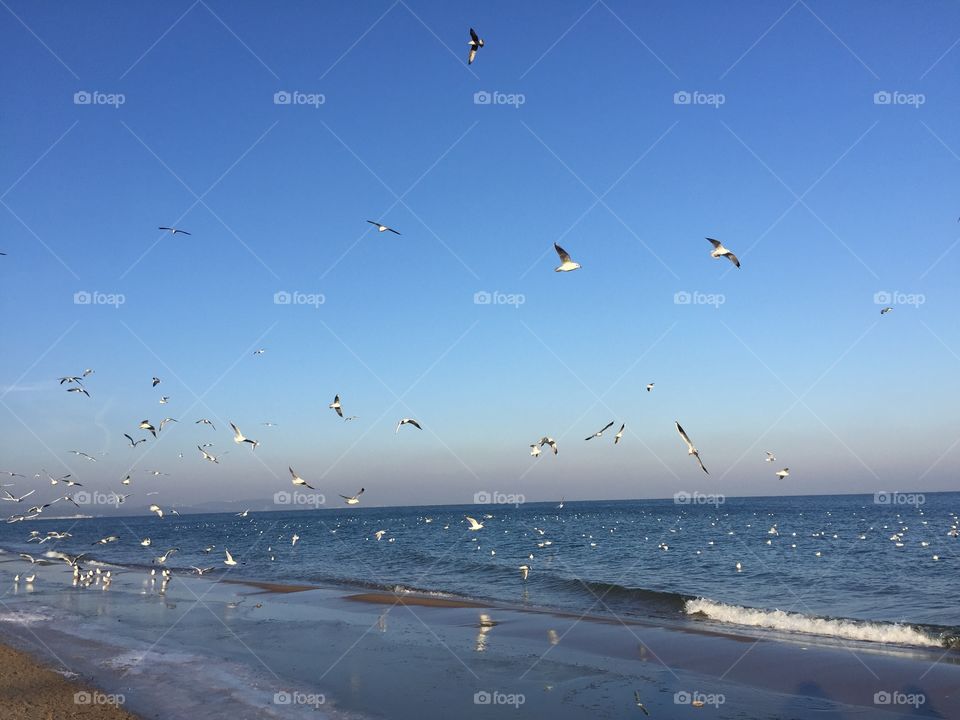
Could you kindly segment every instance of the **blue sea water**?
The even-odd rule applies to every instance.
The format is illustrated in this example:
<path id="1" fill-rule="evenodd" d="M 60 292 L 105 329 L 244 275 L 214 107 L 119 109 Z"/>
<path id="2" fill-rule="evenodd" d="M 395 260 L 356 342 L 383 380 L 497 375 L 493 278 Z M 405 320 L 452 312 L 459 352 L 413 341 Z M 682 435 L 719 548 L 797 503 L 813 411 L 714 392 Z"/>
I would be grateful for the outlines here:
<path id="1" fill-rule="evenodd" d="M 89 554 L 88 559 L 129 567 L 160 567 L 151 561 L 169 548 L 179 548 L 165 564 L 175 572 L 189 572 L 191 566 L 212 567 L 211 576 L 306 584 L 343 584 L 363 588 L 434 593 L 513 605 L 642 620 L 694 622 L 902 644 L 953 646 L 960 631 L 960 613 L 955 600 L 960 541 L 947 533 L 958 524 L 960 493 L 938 493 L 917 497 L 893 496 L 878 504 L 873 496 L 726 498 L 717 504 L 655 500 L 544 504 L 362 508 L 222 514 L 47 520 L 0 525 L 0 547 L 12 552 Z M 71 532 L 71 538 L 39 544 L 28 541 L 30 530 Z M 484 523 L 482 530 L 468 531 L 467 514 Z M 225 547 L 240 564 L 230 569 L 223 564 Z M 92 544 L 109 534 L 120 540 L 107 546 Z M 518 567 L 530 567 L 526 581 Z M 148 536 L 152 546 L 139 545 Z"/>

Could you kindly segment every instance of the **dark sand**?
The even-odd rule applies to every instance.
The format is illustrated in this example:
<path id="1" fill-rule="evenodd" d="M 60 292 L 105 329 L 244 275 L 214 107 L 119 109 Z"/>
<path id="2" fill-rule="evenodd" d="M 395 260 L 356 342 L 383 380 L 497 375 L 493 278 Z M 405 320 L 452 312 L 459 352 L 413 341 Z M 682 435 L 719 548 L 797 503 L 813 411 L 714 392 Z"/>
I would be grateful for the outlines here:
<path id="1" fill-rule="evenodd" d="M 82 720 L 95 718 L 99 720 L 136 720 L 135 716 L 114 704 L 99 702 L 108 699 L 105 694 L 67 679 L 58 673 L 35 662 L 30 656 L 4 645 L 0 646 L 0 716 L 6 720 Z"/>

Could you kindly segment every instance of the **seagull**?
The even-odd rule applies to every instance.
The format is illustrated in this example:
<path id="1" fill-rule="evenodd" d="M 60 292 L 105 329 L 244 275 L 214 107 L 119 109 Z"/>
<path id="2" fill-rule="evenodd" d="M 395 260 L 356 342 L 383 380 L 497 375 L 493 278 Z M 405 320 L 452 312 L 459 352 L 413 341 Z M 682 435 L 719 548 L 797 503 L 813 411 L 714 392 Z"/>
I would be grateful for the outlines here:
<path id="1" fill-rule="evenodd" d="M 614 444 L 618 444 L 622 438 L 625 427 L 625 424 L 622 424 L 619 430 L 616 434 L 614 438 Z"/>
<path id="2" fill-rule="evenodd" d="M 241 432 L 238 427 L 231 422 L 230 425 L 234 432 L 234 442 L 238 444 L 247 443 L 251 443 L 251 449 L 255 449 L 259 444 L 259 442 L 251 439 L 246 438 Z"/>
<path id="3" fill-rule="evenodd" d="M 398 423 L 396 428 L 395 433 L 398 433 L 401 426 L 408 424 L 412 425 L 418 429 L 422 429 L 419 423 L 415 420 L 411 418 L 402 418 Z"/>
<path id="4" fill-rule="evenodd" d="M 156 438 L 157 436 L 156 428 L 146 419 L 139 424 L 139 428 L 150 431 L 152 435 Z"/>
<path id="5" fill-rule="evenodd" d="M 95 372 L 95 370 L 88 368 L 83 371 L 82 376 L 82 377 L 86 378 L 87 377 Z"/>
<path id="6" fill-rule="evenodd" d="M 522 575 L 522 580 L 526 581 L 528 577 L 530 568 L 525 564 L 518 567 Z"/>
<path id="7" fill-rule="evenodd" d="M 540 447 L 536 443 L 529 446 L 531 447 L 530 455 L 534 457 L 539 457 L 541 453 Z"/>
<path id="8" fill-rule="evenodd" d="M 563 509 L 564 505 L 564 497 L 562 497 L 560 503 L 557 507 L 557 509 Z"/>
<path id="9" fill-rule="evenodd" d="M 291 546 L 295 546 L 298 541 L 300 538 L 299 534 L 294 533 L 291 538 Z"/>
<path id="10" fill-rule="evenodd" d="M 541 447 L 546 444 L 552 448 L 554 454 L 557 455 L 558 453 L 558 449 L 555 440 L 547 436 L 545 436 L 538 442 Z"/>
<path id="11" fill-rule="evenodd" d="M 374 533 L 375 538 L 376 537 L 377 541 L 380 541 L 387 531 L 385 530 L 379 530 Z"/>
<path id="12" fill-rule="evenodd" d="M 75 383 L 82 384 L 82 377 L 78 376 L 66 376 L 58 378 L 59 384 L 70 383 Z"/>
<path id="13" fill-rule="evenodd" d="M 253 352 L 253 355 L 256 356 L 264 354 L 267 350 L 264 348 L 259 348 Z"/>
<path id="14" fill-rule="evenodd" d="M 202 424 L 209 425 L 212 429 L 216 430 L 214 423 L 209 420 L 205 418 L 198 419 L 200 420 L 195 421 L 195 424 Z"/>
<path id="15" fill-rule="evenodd" d="M 83 452 L 75 450 L 71 450 L 70 453 L 83 457 L 88 460 L 92 462 L 96 462 L 96 458 L 93 457 Z"/>
<path id="16" fill-rule="evenodd" d="M 160 404 L 167 404 L 169 401 L 169 396 L 161 396 L 160 400 L 159 401 Z"/>
<path id="17" fill-rule="evenodd" d="M 276 423 L 270 422 L 264 422 L 260 424 L 267 427 L 273 427 L 277 426 Z"/>
<path id="18" fill-rule="evenodd" d="M 130 485 L 131 483 L 131 477 L 129 474 L 121 481 L 123 485 Z"/>
<path id="19" fill-rule="evenodd" d="M 474 62 L 478 49 L 484 47 L 484 40 L 479 37 L 473 28 L 470 28 L 470 35 L 471 39 L 468 43 L 470 49 L 468 59 L 468 66 Z"/>
<path id="20" fill-rule="evenodd" d="M 648 383 L 646 386 L 646 391 L 649 392 L 654 388 L 655 384 L 656 383 Z"/>
<path id="21" fill-rule="evenodd" d="M 141 546 L 148 547 L 152 544 L 152 540 L 149 538 L 144 538 L 140 543 Z"/>
<path id="22" fill-rule="evenodd" d="M 158 517 L 162 519 L 163 517 L 163 511 L 159 506 L 155 504 L 151 504 L 149 507 L 149 511 L 157 514 Z"/>
<path id="23" fill-rule="evenodd" d="M 766 451 L 767 458 L 766 456 L 765 461 L 766 462 L 773 462 L 777 459 L 776 458 L 772 452 Z"/>
<path id="24" fill-rule="evenodd" d="M 388 226 L 376 221 L 368 220 L 367 222 L 377 227 L 378 231 L 382 233 L 383 232 L 388 231 L 398 235 L 402 235 L 398 231 Z"/>
<path id="25" fill-rule="evenodd" d="M 154 562 L 157 564 L 165 564 L 170 555 L 179 551 L 179 548 L 174 547 L 169 549 L 162 555 L 154 558 Z"/>
<path id="26" fill-rule="evenodd" d="M 789 476 L 789 468 L 785 468 L 776 472 L 776 476 L 780 479 L 784 479 Z"/>
<path id="27" fill-rule="evenodd" d="M 614 421 L 610 421 L 607 425 L 605 425 L 602 429 L 591 435 L 585 438 L 586 441 L 591 439 L 600 437 L 607 429 L 614 425 Z"/>
<path id="28" fill-rule="evenodd" d="M 225 549 L 225 557 L 224 564 L 231 566 L 235 566 L 237 563 L 233 558 L 228 549 Z"/>
<path id="29" fill-rule="evenodd" d="M 354 505 L 360 503 L 359 496 L 364 493 L 365 489 L 361 488 L 359 492 L 355 495 L 351 497 L 340 495 L 340 497 L 344 499 L 348 505 Z"/>
<path id="30" fill-rule="evenodd" d="M 19 553 L 19 557 L 30 562 L 32 564 L 34 564 L 43 561 L 35 559 L 32 555 L 24 553 Z"/>
<path id="31" fill-rule="evenodd" d="M 170 422 L 178 422 L 176 419 L 167 417 L 169 418 L 165 418 L 160 422 L 159 427 L 159 431 L 162 431 L 164 425 Z"/>
<path id="32" fill-rule="evenodd" d="M 328 407 L 335 410 L 339 417 L 343 418 L 342 408 L 340 402 L 339 394 L 336 394 L 332 403 Z"/>
<path id="33" fill-rule="evenodd" d="M 881 315 L 887 314 L 889 312 L 893 310 L 893 308 L 888 306 L 888 307 L 883 308 L 880 312 Z"/>
<path id="34" fill-rule="evenodd" d="M 124 437 L 126 437 L 130 443 L 131 447 L 136 447 L 140 443 L 146 442 L 146 439 L 140 439 L 135 441 L 129 434 L 124 433 Z"/>
<path id="35" fill-rule="evenodd" d="M 298 485 L 306 487 L 313 490 L 315 488 L 307 483 L 305 480 L 300 477 L 293 471 L 292 467 L 287 467 L 292 477 L 292 484 L 296 486 Z"/>
<path id="36" fill-rule="evenodd" d="M 119 536 L 107 536 L 91 544 L 94 545 L 100 544 L 104 545 L 115 542 L 119 540 Z"/>
<path id="37" fill-rule="evenodd" d="M 22 496 L 16 497 L 10 494 L 9 491 L 4 490 L 4 496 L 0 500 L 4 500 L 14 502 L 21 502 L 22 500 L 36 492 L 35 488 Z"/>
<path id="38" fill-rule="evenodd" d="M 90 396 L 89 392 L 85 388 L 81 387 L 71 388 L 67 388 L 67 392 L 81 393 L 89 398 Z"/>
<path id="39" fill-rule="evenodd" d="M 152 379 L 152 387 L 156 387 L 157 385 L 161 383 L 161 379 L 158 377 L 154 376 Z"/>
<path id="40" fill-rule="evenodd" d="M 572 261 L 568 253 L 556 243 L 554 243 L 554 247 L 559 256 L 561 263 L 555 270 L 555 272 L 569 272 L 581 268 L 581 265 Z"/>
<path id="41" fill-rule="evenodd" d="M 352 416 L 343 417 L 344 421 L 353 421 L 360 418 L 359 417 L 354 415 Z"/>
<path id="42" fill-rule="evenodd" d="M 202 454 L 204 459 L 213 463 L 218 464 L 218 459 L 214 456 L 208 453 L 199 446 L 196 447 Z"/>
<path id="43" fill-rule="evenodd" d="M 245 509 L 245 510 L 239 513 L 236 513 L 235 516 L 243 518 L 247 517 L 249 512 L 249 509 Z"/>
<path id="44" fill-rule="evenodd" d="M 710 238 L 705 238 L 714 246 L 714 250 L 710 253 L 713 258 L 725 257 L 733 263 L 738 268 L 740 267 L 740 263 L 736 256 L 729 250 L 724 247 L 720 241 Z"/>
<path id="45" fill-rule="evenodd" d="M 205 573 L 212 571 L 214 568 L 212 567 L 202 568 L 194 566 L 191 566 L 191 569 L 195 571 L 200 577 Z"/>
<path id="46" fill-rule="evenodd" d="M 181 234 L 190 236 L 192 233 L 177 228 L 164 226 L 159 226 L 157 229 L 171 232 L 172 235 Z"/>
<path id="47" fill-rule="evenodd" d="M 483 523 L 480 523 L 475 519 L 469 516 L 465 516 L 466 520 L 470 523 L 468 529 L 472 531 L 478 531 L 484 527 Z"/>
<path id="48" fill-rule="evenodd" d="M 709 474 L 702 461 L 697 450 L 692 443 L 687 435 L 679 424 L 675 420 L 675 424 L 679 434 L 688 447 L 688 455 L 692 455 L 695 456 L 701 468 L 705 473 Z"/>
<path id="49" fill-rule="evenodd" d="M 635 703 L 639 709 L 641 709 L 645 715 L 649 716 L 649 712 L 643 703 L 642 704 L 641 697 L 639 691 L 635 691 Z"/>

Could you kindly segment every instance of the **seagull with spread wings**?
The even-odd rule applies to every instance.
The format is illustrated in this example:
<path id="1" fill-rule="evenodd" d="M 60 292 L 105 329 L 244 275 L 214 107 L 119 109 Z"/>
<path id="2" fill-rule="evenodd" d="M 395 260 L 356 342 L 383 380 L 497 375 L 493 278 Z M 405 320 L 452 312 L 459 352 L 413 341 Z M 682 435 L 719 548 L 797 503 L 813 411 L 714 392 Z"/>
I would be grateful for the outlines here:
<path id="1" fill-rule="evenodd" d="M 697 450 L 679 423 L 675 421 L 676 428 L 681 437 L 688 447 L 688 455 L 695 456 L 701 468 L 705 473 L 709 474 L 701 459 Z"/>

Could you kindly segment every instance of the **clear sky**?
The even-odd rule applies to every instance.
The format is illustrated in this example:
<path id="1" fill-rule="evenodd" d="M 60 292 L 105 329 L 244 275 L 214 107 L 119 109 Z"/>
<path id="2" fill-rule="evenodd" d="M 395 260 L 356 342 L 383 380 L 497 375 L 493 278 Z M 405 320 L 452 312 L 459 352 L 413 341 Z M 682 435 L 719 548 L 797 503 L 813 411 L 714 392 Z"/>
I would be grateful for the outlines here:
<path id="1" fill-rule="evenodd" d="M 88 486 L 112 490 L 132 467 L 140 489 L 161 490 L 169 505 L 290 490 L 288 464 L 330 496 L 366 487 L 365 504 L 468 502 L 478 490 L 523 493 L 529 499 L 666 497 L 679 490 L 748 494 L 958 489 L 960 348 L 957 319 L 960 218 L 960 6 L 953 2 L 490 2 L 288 2 L 51 3 L 5 0 L 0 11 L 3 158 L 0 194 L 0 424 L 0 469 L 75 474 Z M 179 419 L 155 441 L 129 449 L 122 434 L 167 416 Z M 55 378 L 87 369 L 90 398 L 64 391 Z M 692 435 L 711 474 L 702 474 L 676 434 L 675 419 Z M 706 236 L 719 238 L 740 257 L 742 268 L 710 256 Z M 530 458 L 527 446 L 546 434 L 558 439 L 560 454 Z M 232 444 L 228 420 L 262 443 L 255 453 Z M 584 267 L 557 274 L 556 240 Z M 470 26 L 487 41 L 472 67 L 466 64 Z M 206 440 L 222 458 L 218 467 L 202 460 L 195 445 Z M 475 303 L 475 293 L 496 291 L 520 303 Z M 299 293 L 316 304 L 275 304 L 277 292 Z M 341 422 L 327 406 L 337 392 L 353 422 Z M 425 430 L 393 427 L 404 416 L 418 418 Z M 602 439 L 582 440 L 612 419 L 617 423 Z M 382 220 L 403 234 L 378 233 L 367 220 Z M 183 227 L 191 236 L 160 233 L 159 225 Z M 100 458 L 96 465 L 68 453 L 73 448 Z M 615 448 L 611 437 L 622 421 L 628 430 Z"/>

